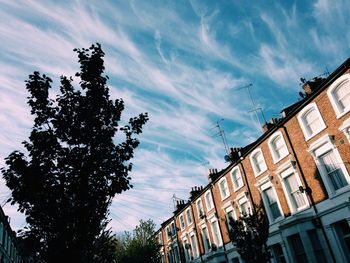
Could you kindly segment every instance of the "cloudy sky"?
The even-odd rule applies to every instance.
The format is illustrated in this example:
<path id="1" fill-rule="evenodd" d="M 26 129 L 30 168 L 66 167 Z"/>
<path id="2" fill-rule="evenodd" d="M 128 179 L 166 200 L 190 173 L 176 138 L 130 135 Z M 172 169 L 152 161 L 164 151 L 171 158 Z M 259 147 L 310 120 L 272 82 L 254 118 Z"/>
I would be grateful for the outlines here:
<path id="1" fill-rule="evenodd" d="M 111 209 L 112 226 L 115 231 L 130 230 L 136 225 L 139 219 L 151 218 L 158 224 L 170 217 L 173 210 L 172 195 L 186 200 L 191 186 L 206 184 L 208 167 L 222 169 L 227 165 L 224 160 L 225 150 L 218 133 L 217 122 L 223 128 L 229 147 L 243 146 L 251 142 L 261 134 L 247 90 L 241 88 L 251 84 L 251 93 L 257 107 L 262 108 L 267 119 L 278 116 L 282 108 L 298 100 L 301 77 L 308 79 L 332 71 L 350 56 L 350 6 L 345 0 L 293 1 L 243 1 L 238 0 L 206 1 L 173 0 L 67 1 L 0 1 L 0 166 L 4 165 L 4 158 L 15 149 L 23 149 L 21 142 L 28 137 L 32 124 L 26 100 L 25 80 L 35 69 L 48 75 L 54 80 L 52 93 L 57 92 L 59 75 L 73 76 L 79 67 L 73 48 L 89 47 L 93 43 L 100 42 L 105 52 L 106 74 L 110 77 L 109 85 L 113 98 L 123 98 L 126 105 L 125 118 L 148 111 L 150 118 L 141 137 L 141 144 L 133 161 L 135 170 L 131 173 L 134 189 L 116 197 Z M 0 203 L 11 218 L 11 226 L 17 230 L 25 225 L 24 217 L 16 212 L 16 208 L 4 203 L 11 193 L 0 179 Z"/>

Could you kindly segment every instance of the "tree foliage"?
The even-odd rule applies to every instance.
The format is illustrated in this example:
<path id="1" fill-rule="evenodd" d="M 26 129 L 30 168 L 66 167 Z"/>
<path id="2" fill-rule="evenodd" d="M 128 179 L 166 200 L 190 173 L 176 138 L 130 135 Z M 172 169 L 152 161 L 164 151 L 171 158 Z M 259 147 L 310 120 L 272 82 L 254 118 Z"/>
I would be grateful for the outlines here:
<path id="1" fill-rule="evenodd" d="M 52 80 L 47 76 L 35 71 L 26 82 L 26 87 L 29 93 L 28 103 L 34 116 L 34 123 L 28 141 L 23 142 L 28 155 L 16 150 L 6 158 L 6 167 L 1 169 L 7 186 L 12 190 L 11 204 L 18 204 L 19 210 L 25 214 L 28 226 L 22 233 L 23 237 L 29 240 L 42 262 L 108 262 L 101 259 L 101 251 L 108 250 L 110 232 L 106 229 L 108 209 L 114 196 L 131 187 L 129 173 L 132 168 L 131 158 L 140 141 L 134 135 L 141 134 L 143 126 L 148 119 L 147 112 L 132 118 L 124 125 L 120 125 L 124 103 L 122 99 L 110 100 L 107 78 L 104 74 L 104 53 L 98 43 L 87 49 L 75 49 L 80 65 L 80 70 L 75 76 L 80 79 L 80 87 L 73 86 L 73 78 L 61 76 L 59 94 L 53 99 L 49 96 Z M 125 136 L 118 135 L 119 141 L 116 138 L 117 133 Z"/>
<path id="2" fill-rule="evenodd" d="M 267 241 L 269 232 L 269 223 L 262 206 L 257 208 L 257 211 L 252 214 L 246 214 L 242 216 L 237 220 L 231 218 L 229 223 L 231 227 L 229 234 L 232 241 L 243 260 L 247 263 L 264 263 L 269 261 L 270 256 L 266 246 Z"/>
<path id="3" fill-rule="evenodd" d="M 158 263 L 160 259 L 160 253 L 159 255 L 160 248 L 155 236 L 155 223 L 151 220 L 146 221 L 140 220 L 139 225 L 134 229 L 133 233 L 125 232 L 124 235 L 118 237 L 116 241 L 117 259 L 116 263 Z"/>

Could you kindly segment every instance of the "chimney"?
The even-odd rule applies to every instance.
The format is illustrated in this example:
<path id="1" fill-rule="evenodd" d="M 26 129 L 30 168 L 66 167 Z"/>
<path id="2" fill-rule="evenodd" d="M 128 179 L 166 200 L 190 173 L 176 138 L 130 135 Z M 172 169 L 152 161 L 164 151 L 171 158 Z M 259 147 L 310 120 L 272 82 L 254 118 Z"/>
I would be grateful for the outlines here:
<path id="1" fill-rule="evenodd" d="M 320 87 L 320 85 L 325 79 L 320 77 L 316 77 L 310 80 L 305 82 L 303 86 L 303 89 L 307 95 L 309 95 L 313 93 L 314 91 Z"/>
<path id="2" fill-rule="evenodd" d="M 196 186 L 192 187 L 192 189 L 190 193 L 190 199 L 191 199 L 197 195 L 203 188 L 204 187 L 199 187 Z"/>
<path id="3" fill-rule="evenodd" d="M 264 132 L 264 133 L 268 131 L 273 125 L 272 123 L 267 123 L 265 122 L 262 127 L 262 128 Z"/>
<path id="4" fill-rule="evenodd" d="M 216 169 L 209 169 L 209 174 L 208 176 L 209 182 L 213 182 L 218 176 L 218 170 Z"/>

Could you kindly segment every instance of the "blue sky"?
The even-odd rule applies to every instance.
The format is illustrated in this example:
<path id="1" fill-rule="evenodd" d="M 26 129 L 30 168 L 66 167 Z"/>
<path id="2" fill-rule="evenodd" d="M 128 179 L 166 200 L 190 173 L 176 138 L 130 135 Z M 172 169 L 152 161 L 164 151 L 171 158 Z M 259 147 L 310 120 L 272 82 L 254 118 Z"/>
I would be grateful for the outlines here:
<path id="1" fill-rule="evenodd" d="M 111 209 L 112 226 L 115 231 L 131 230 L 141 218 L 151 218 L 158 224 L 172 215 L 173 205 L 172 198 L 173 194 L 186 200 L 191 186 L 207 184 L 208 167 L 222 169 L 227 165 L 224 161 L 225 150 L 215 127 L 216 122 L 220 121 L 230 147 L 244 146 L 258 137 L 261 133 L 253 114 L 247 90 L 236 90 L 252 82 L 251 91 L 257 106 L 262 108 L 267 119 L 278 117 L 281 109 L 297 100 L 301 77 L 309 79 L 327 71 L 331 72 L 350 56 L 350 6 L 345 0 L 293 1 L 210 1 L 166 0 L 74 1 L 0 1 L 0 165 L 4 165 L 4 159 L 12 150 L 23 149 L 21 142 L 28 137 L 33 122 L 26 101 L 25 78 L 35 70 L 48 75 L 54 79 L 52 97 L 57 93 L 59 75 L 73 76 L 78 69 L 77 57 L 72 48 L 89 47 L 92 43 L 100 42 L 106 54 L 105 64 L 112 96 L 124 99 L 126 106 L 124 119 L 142 112 L 149 112 L 150 119 L 141 136 L 141 144 L 133 161 L 135 170 L 131 173 L 134 189 L 116 197 Z M 13 228 L 17 229 L 25 225 L 24 217 L 7 203 L 3 209 L 10 215 Z M 0 180 L 0 201 L 2 205 L 10 193 Z"/>

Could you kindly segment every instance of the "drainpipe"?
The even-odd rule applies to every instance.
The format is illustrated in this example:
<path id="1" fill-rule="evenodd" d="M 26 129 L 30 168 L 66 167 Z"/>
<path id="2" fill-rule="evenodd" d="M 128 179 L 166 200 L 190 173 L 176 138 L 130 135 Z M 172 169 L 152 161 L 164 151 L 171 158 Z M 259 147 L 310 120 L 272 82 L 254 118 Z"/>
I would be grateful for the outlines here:
<path id="1" fill-rule="evenodd" d="M 255 215 L 256 213 L 256 206 L 253 199 L 249 183 L 248 182 L 247 176 L 243 165 L 241 161 L 240 163 L 239 163 L 243 172 L 243 173 L 246 183 L 248 191 L 252 204 L 254 212 Z"/>
<path id="2" fill-rule="evenodd" d="M 213 185 L 213 183 L 211 183 L 211 185 L 210 190 L 214 206 L 215 212 L 215 216 L 217 216 L 219 229 L 221 237 L 222 237 L 222 241 L 224 250 L 225 259 L 227 263 L 229 263 L 226 251 L 225 243 L 224 242 L 223 235 L 220 222 L 220 218 L 218 214 L 216 205 L 215 200 L 212 189 Z"/>
<path id="3" fill-rule="evenodd" d="M 180 248 L 180 243 L 178 235 L 178 231 L 177 228 L 178 230 L 176 223 L 176 218 L 175 216 L 173 217 L 175 228 L 175 230 L 178 250 L 180 258 L 180 263 L 185 262 L 187 261 L 183 259 L 185 258 L 184 257 L 182 252 L 182 248 Z"/>
<path id="4" fill-rule="evenodd" d="M 240 164 L 240 165 L 242 169 L 243 173 L 246 183 L 248 191 L 248 193 L 249 193 L 253 208 L 254 212 L 255 217 L 257 215 L 256 206 L 254 202 L 250 187 L 247 177 L 244 167 L 241 161 Z M 268 250 L 266 242 L 265 241 L 264 247 L 266 251 Z M 268 261 L 269 262 L 271 262 L 269 258 Z M 266 214 L 266 211 L 265 212 Z"/>
<path id="5" fill-rule="evenodd" d="M 198 244 L 198 248 L 200 248 L 199 243 L 200 245 L 199 239 L 199 235 L 197 229 L 197 225 L 194 212 L 193 205 L 192 207 L 193 202 L 191 202 L 191 209 L 193 217 L 193 222 L 196 235 Z M 203 262 L 202 254 L 200 250 L 198 251 L 200 256 L 201 262 Z M 203 250 L 204 252 L 204 249 Z"/>
<path id="6" fill-rule="evenodd" d="M 286 127 L 284 125 L 282 126 L 286 135 L 289 145 L 291 148 L 294 157 L 298 168 L 300 172 L 302 179 L 306 189 L 305 191 L 307 195 L 308 196 L 314 211 L 316 215 L 316 219 L 317 221 L 320 225 L 321 230 L 324 236 L 326 243 L 331 255 L 333 262 L 337 262 L 335 258 L 335 256 L 331 247 L 330 242 L 327 235 L 326 234 L 325 229 L 320 218 L 318 216 L 318 211 L 313 197 L 311 188 L 309 187 L 304 173 L 301 167 L 300 163 L 293 146 L 288 132 Z"/>

